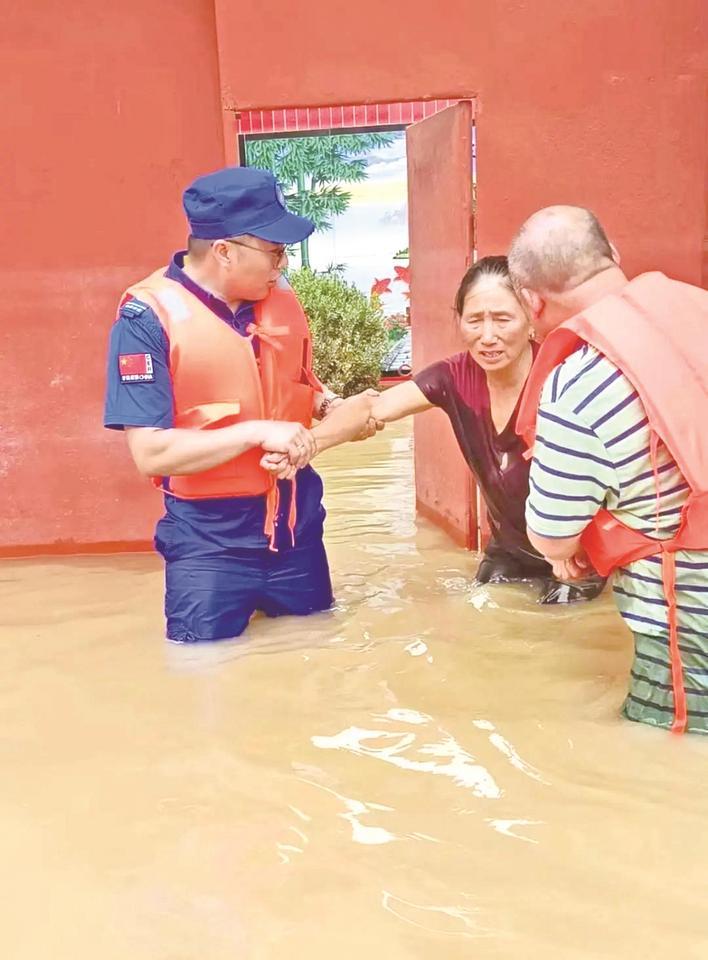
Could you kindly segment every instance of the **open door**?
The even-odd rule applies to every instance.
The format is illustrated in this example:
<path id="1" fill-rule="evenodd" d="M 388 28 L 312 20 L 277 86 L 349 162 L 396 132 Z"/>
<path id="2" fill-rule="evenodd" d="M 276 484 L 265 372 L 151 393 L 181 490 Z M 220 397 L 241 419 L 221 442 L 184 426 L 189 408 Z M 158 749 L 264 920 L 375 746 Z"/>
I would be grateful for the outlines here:
<path id="1" fill-rule="evenodd" d="M 473 102 L 463 101 L 407 128 L 407 142 L 411 317 L 414 372 L 462 349 L 454 311 L 454 297 L 461 278 L 471 263 L 474 244 L 473 197 Z M 476 486 L 459 449 L 447 416 L 435 409 L 417 417 L 414 429 L 416 493 L 417 508 L 421 514 L 441 526 L 460 544 L 472 550 L 479 546 Z"/>

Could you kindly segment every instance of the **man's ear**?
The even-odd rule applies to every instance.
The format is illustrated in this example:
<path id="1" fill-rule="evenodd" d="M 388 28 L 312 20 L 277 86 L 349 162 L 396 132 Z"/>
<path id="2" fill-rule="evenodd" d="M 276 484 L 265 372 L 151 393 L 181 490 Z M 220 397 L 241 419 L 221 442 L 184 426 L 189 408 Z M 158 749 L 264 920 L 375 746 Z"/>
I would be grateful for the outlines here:
<path id="1" fill-rule="evenodd" d="M 226 266 L 231 262 L 230 253 L 231 248 L 226 240 L 220 239 L 214 241 L 211 246 L 211 252 L 217 263 L 221 266 Z"/>
<path id="2" fill-rule="evenodd" d="M 615 246 L 611 241 L 610 246 L 612 253 L 612 258 L 614 262 L 617 266 L 621 266 L 621 258 L 619 252 Z"/>
<path id="3" fill-rule="evenodd" d="M 532 321 L 536 320 L 540 315 L 544 309 L 545 303 L 537 292 L 523 287 L 520 292 L 522 300 L 522 304 L 530 316 Z"/>

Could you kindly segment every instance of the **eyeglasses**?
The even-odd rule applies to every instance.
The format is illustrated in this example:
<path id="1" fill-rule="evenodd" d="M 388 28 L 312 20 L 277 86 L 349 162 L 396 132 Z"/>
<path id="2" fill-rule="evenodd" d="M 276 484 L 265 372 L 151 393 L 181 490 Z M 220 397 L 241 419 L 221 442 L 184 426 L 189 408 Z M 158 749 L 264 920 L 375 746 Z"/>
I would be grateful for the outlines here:
<path id="1" fill-rule="evenodd" d="M 225 242 L 239 245 L 266 255 L 270 257 L 274 268 L 277 269 L 281 264 L 287 252 L 286 246 L 282 245 L 273 250 L 267 250 L 236 239 L 226 238 Z"/>

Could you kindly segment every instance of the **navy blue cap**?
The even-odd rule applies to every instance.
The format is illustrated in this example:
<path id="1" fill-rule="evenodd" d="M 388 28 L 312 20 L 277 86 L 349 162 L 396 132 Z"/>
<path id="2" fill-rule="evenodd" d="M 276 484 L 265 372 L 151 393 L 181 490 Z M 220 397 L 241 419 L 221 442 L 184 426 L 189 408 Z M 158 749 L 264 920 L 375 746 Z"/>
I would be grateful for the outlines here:
<path id="1" fill-rule="evenodd" d="M 314 231 L 314 223 L 308 219 L 288 212 L 282 191 L 273 174 L 269 171 L 248 167 L 228 167 L 198 178 L 184 191 L 183 204 L 193 237 L 205 239 L 217 239 L 246 235 L 251 235 L 270 242 L 284 244 L 295 243 L 305 239 Z"/>

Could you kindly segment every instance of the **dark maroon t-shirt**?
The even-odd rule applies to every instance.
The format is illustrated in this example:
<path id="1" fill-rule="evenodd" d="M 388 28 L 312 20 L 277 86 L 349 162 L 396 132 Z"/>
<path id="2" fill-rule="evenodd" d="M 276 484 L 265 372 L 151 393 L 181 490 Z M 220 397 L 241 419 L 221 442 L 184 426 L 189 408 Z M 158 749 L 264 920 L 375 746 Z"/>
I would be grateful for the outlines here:
<path id="1" fill-rule="evenodd" d="M 500 547 L 513 552 L 538 557 L 526 536 L 525 505 L 529 487 L 529 464 L 523 457 L 525 446 L 514 430 L 519 404 L 502 432 L 497 432 L 491 417 L 490 398 L 485 372 L 466 351 L 428 366 L 413 379 L 428 401 L 446 412 L 451 422 L 460 448 L 478 483 L 486 503 L 493 538 Z"/>

